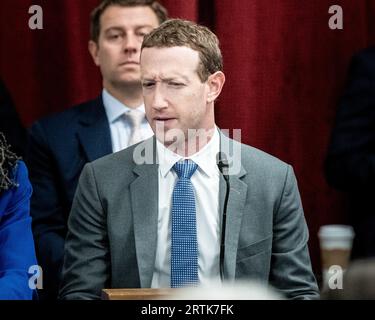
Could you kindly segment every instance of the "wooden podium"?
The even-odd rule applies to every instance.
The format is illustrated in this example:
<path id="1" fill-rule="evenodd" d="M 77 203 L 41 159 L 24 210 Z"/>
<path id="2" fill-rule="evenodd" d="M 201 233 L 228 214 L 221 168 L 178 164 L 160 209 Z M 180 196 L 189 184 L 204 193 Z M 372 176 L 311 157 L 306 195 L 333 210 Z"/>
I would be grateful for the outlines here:
<path id="1" fill-rule="evenodd" d="M 173 295 L 178 289 L 165 288 L 155 289 L 150 288 L 144 289 L 135 288 L 133 289 L 102 289 L 102 299 L 105 300 L 154 300 L 173 297 Z"/>

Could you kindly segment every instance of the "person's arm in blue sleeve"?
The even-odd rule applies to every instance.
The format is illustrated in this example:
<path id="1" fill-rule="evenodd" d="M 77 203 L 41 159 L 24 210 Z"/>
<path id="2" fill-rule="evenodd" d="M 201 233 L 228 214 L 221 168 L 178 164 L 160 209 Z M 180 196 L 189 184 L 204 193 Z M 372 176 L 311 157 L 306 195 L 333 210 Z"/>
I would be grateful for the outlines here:
<path id="1" fill-rule="evenodd" d="M 29 181 L 26 166 L 22 161 L 18 161 L 17 165 L 14 170 L 15 175 L 14 179 L 17 185 L 8 190 L 0 192 L 0 299 L 5 300 L 32 299 L 36 294 L 35 290 L 30 288 L 29 281 L 30 274 L 28 273 L 30 267 L 37 264 L 33 238 L 31 228 L 31 218 L 29 214 L 30 201 L 30 197 L 32 193 L 32 188 Z"/>

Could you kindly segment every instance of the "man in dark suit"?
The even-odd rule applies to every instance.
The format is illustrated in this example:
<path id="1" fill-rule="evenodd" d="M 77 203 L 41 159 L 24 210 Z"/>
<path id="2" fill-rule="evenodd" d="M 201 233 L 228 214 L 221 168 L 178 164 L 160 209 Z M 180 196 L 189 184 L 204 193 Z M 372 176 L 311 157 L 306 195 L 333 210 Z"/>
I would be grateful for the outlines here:
<path id="1" fill-rule="evenodd" d="M 338 110 L 325 165 L 325 173 L 329 184 L 347 193 L 349 208 L 349 222 L 353 225 L 356 234 L 353 246 L 353 259 L 363 257 L 375 257 L 375 204 L 374 200 L 375 190 L 375 47 L 370 47 L 360 52 L 353 57 L 349 70 L 347 86 L 339 104 Z"/>
<path id="2" fill-rule="evenodd" d="M 141 54 L 141 74 L 147 118 L 156 136 L 127 149 L 86 164 L 81 175 L 69 219 L 60 297 L 64 299 L 100 299 L 103 288 L 154 288 L 204 284 L 220 281 L 247 280 L 253 279 L 273 286 L 287 298 L 296 299 L 318 298 L 318 289 L 311 267 L 307 244 L 308 233 L 295 177 L 291 166 L 261 151 L 227 138 L 215 125 L 214 102 L 219 96 L 225 81 L 218 39 L 209 29 L 191 22 L 177 19 L 165 22 L 144 38 Z M 224 154 L 219 162 L 220 167 L 227 166 L 223 159 L 228 159 L 228 172 L 221 174 L 217 162 L 217 154 Z M 226 189 L 229 193 L 226 205 Z"/>
<path id="3" fill-rule="evenodd" d="M 31 127 L 30 144 L 28 155 L 28 164 L 30 171 L 30 176 L 34 190 L 31 205 L 31 214 L 33 218 L 33 230 L 37 248 L 38 260 L 43 270 L 44 289 L 40 291 L 41 298 L 52 299 L 57 296 L 63 258 L 64 243 L 67 230 L 67 221 L 80 173 L 85 163 L 113 152 L 117 152 L 136 142 L 149 137 L 153 134 L 145 118 L 140 75 L 139 57 L 142 40 L 144 36 L 166 19 L 167 12 L 158 2 L 150 0 L 104 0 L 91 14 L 91 39 L 89 43 L 89 50 L 96 65 L 100 67 L 103 80 L 103 93 L 94 100 L 80 104 L 63 112 L 38 121 Z"/>

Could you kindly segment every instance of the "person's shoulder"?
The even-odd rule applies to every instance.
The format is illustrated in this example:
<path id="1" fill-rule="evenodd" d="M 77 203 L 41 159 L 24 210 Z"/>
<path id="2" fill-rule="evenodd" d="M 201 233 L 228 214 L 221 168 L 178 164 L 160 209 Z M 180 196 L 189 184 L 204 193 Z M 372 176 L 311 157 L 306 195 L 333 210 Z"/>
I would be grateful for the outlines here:
<path id="1" fill-rule="evenodd" d="M 247 159 L 251 159 L 256 162 L 266 164 L 264 165 L 283 166 L 289 165 L 287 163 L 273 155 L 270 154 L 264 151 L 246 144 L 241 144 L 244 151 L 244 155 Z"/>
<path id="2" fill-rule="evenodd" d="M 143 154 L 144 150 L 150 147 L 151 148 L 153 143 L 153 139 L 152 137 L 148 139 L 118 152 L 112 153 L 85 164 L 80 179 L 86 179 L 90 176 L 94 178 L 97 182 L 98 187 L 103 189 L 112 188 L 116 185 L 124 183 L 130 183 L 137 174 L 145 169 L 149 172 L 151 166 L 144 167 L 143 165 L 156 164 L 156 162 L 148 159 L 138 161 L 142 156 L 138 155 Z M 155 152 L 151 149 L 148 149 L 147 152 Z"/>
<path id="3" fill-rule="evenodd" d="M 351 61 L 351 65 L 352 69 L 355 68 L 353 69 L 363 68 L 370 72 L 375 72 L 375 46 L 371 47 L 369 47 L 361 50 L 355 53 L 352 58 Z"/>
<path id="4" fill-rule="evenodd" d="M 23 160 L 18 160 L 13 170 L 14 174 L 14 180 L 16 184 L 17 188 L 26 192 L 31 192 L 31 186 L 30 181 L 28 175 L 28 170 L 26 165 Z"/>
<path id="5" fill-rule="evenodd" d="M 278 180 L 283 181 L 291 169 L 291 165 L 287 163 L 273 155 L 270 154 L 251 146 L 247 145 L 243 145 L 243 153 L 242 160 L 243 166 L 247 172 L 251 172 L 253 176 L 256 175 L 265 179 L 272 181 Z"/>
<path id="6" fill-rule="evenodd" d="M 3 206 L 9 209 L 5 210 L 10 212 L 17 207 L 24 203 L 24 200 L 30 198 L 32 192 L 32 188 L 28 176 L 28 172 L 27 168 L 25 164 L 22 160 L 18 160 L 9 172 L 9 180 L 13 181 L 13 185 L 7 190 L 1 193 L 1 199 L 0 212 Z"/>
<path id="7" fill-rule="evenodd" d="M 241 158 L 236 160 L 240 160 L 243 166 L 246 167 L 251 166 L 252 168 L 256 167 L 258 168 L 263 168 L 267 170 L 274 169 L 282 169 L 284 170 L 290 165 L 285 162 L 277 157 L 259 149 L 249 145 L 230 139 L 233 143 L 233 153 L 241 149 Z"/>
<path id="8" fill-rule="evenodd" d="M 83 102 L 79 104 L 73 106 L 65 110 L 51 114 L 41 118 L 34 123 L 33 126 L 41 126 L 47 129 L 52 130 L 63 129 L 67 127 L 71 127 L 72 124 L 76 122 L 83 117 L 86 113 L 88 114 L 98 108 L 102 105 L 101 99 L 99 96 L 95 99 Z"/>
<path id="9" fill-rule="evenodd" d="M 16 178 L 19 179 L 24 179 L 28 177 L 28 171 L 26 165 L 23 160 L 18 160 L 14 168 Z"/>
<path id="10" fill-rule="evenodd" d="M 375 59 L 375 46 L 371 46 L 363 49 L 359 51 L 354 54 L 354 57 L 359 57 L 369 59 Z"/>
<path id="11" fill-rule="evenodd" d="M 268 186 L 272 183 L 274 188 L 277 185 L 282 186 L 289 172 L 292 171 L 292 166 L 272 155 L 254 147 L 223 136 L 222 135 L 221 144 L 221 152 L 228 154 L 229 174 L 242 176 L 246 175 L 247 179 L 260 182 L 264 186 Z"/>
<path id="12" fill-rule="evenodd" d="M 107 155 L 95 160 L 89 164 L 96 169 L 101 170 L 116 168 L 114 165 L 122 163 L 121 164 L 124 170 L 131 170 L 138 164 L 152 164 L 156 163 L 153 158 L 155 154 L 156 150 L 155 149 L 154 136 L 153 136 L 145 140 L 129 147 L 123 150 L 113 153 Z M 151 159 L 146 158 L 148 155 Z M 138 157 L 139 161 L 136 161 Z"/>
<path id="13" fill-rule="evenodd" d="M 14 187 L 18 187 L 20 185 L 24 185 L 25 182 L 28 182 L 28 171 L 26 165 L 23 160 L 19 159 L 20 160 L 16 160 L 16 162 L 10 166 L 8 172 L 7 176 L 9 180 L 13 182 Z M 12 190 L 12 189 L 13 188 L 9 189 Z"/>

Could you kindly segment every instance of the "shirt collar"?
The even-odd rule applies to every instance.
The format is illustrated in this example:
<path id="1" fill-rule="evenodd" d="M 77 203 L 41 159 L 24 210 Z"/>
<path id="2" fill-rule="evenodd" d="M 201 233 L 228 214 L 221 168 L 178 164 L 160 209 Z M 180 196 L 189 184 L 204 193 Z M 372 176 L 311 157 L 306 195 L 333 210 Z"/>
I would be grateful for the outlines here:
<path id="1" fill-rule="evenodd" d="M 181 160 L 189 159 L 193 161 L 198 165 L 198 169 L 208 176 L 211 177 L 219 173 L 216 160 L 216 156 L 220 149 L 220 138 L 217 126 L 215 126 L 214 134 L 209 143 L 196 153 L 188 157 L 184 157 L 173 152 L 164 146 L 160 141 L 156 140 L 157 148 L 157 152 L 159 164 L 159 170 L 164 178 L 172 168 L 175 163 Z"/>
<path id="2" fill-rule="evenodd" d="M 103 89 L 102 96 L 103 102 L 105 109 L 106 114 L 109 122 L 112 123 L 124 114 L 132 110 L 132 109 L 128 107 L 122 103 L 117 99 L 110 94 L 106 89 Z M 135 109 L 145 113 L 145 108 L 143 103 L 142 105 Z"/>

